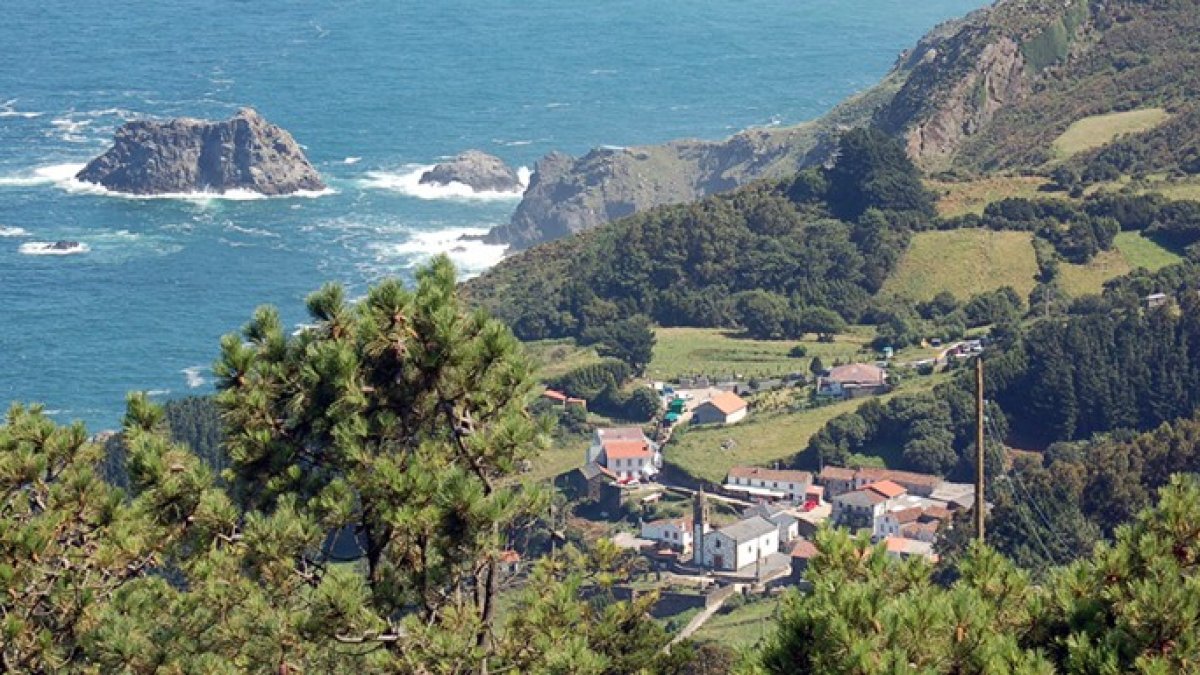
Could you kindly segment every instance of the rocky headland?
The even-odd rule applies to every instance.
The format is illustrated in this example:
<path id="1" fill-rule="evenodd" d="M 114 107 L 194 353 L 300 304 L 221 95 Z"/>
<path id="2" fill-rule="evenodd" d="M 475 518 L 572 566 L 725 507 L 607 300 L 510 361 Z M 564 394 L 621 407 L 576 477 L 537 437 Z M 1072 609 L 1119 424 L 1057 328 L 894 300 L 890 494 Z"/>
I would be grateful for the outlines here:
<path id="1" fill-rule="evenodd" d="M 77 180 L 98 184 L 117 192 L 142 195 L 203 192 L 221 193 L 232 190 L 247 190 L 271 196 L 325 189 L 325 184 L 300 147 L 287 131 L 267 121 L 253 109 L 243 108 L 228 120 L 219 121 L 179 118 L 165 121 L 141 120 L 128 122 L 117 130 L 112 147 L 77 174 Z"/>
<path id="2" fill-rule="evenodd" d="M 447 185 L 454 183 L 466 185 L 476 192 L 518 192 L 524 189 L 517 172 L 497 157 L 477 150 L 469 150 L 458 155 L 450 161 L 438 164 L 421 176 L 419 180 L 421 184 Z"/>

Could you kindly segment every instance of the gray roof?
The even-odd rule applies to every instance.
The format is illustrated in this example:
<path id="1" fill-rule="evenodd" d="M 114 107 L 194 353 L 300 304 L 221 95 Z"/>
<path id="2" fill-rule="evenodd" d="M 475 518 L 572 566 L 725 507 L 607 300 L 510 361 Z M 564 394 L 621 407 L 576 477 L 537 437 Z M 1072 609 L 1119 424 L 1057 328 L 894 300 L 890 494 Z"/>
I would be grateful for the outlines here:
<path id="1" fill-rule="evenodd" d="M 738 544 L 758 538 L 766 534 L 777 531 L 777 525 L 758 516 L 754 516 L 720 529 L 716 532 L 728 537 Z"/>
<path id="2" fill-rule="evenodd" d="M 858 490 L 845 493 L 834 498 L 834 500 L 848 506 L 863 507 L 870 507 L 887 500 L 883 496 L 869 490 Z"/>
<path id="3" fill-rule="evenodd" d="M 795 517 L 785 512 L 778 512 L 769 517 L 769 520 L 774 523 L 781 526 L 788 527 L 799 522 Z"/>

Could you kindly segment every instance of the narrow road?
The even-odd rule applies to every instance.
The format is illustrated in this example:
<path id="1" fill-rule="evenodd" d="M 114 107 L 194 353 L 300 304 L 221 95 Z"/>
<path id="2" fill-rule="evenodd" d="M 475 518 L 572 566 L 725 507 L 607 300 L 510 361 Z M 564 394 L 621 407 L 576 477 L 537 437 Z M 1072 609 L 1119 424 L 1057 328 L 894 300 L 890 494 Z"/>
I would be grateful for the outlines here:
<path id="1" fill-rule="evenodd" d="M 695 616 L 672 640 L 670 644 L 673 645 L 689 637 L 704 625 L 723 605 L 727 598 L 722 598 L 711 606 L 707 607 Z"/>

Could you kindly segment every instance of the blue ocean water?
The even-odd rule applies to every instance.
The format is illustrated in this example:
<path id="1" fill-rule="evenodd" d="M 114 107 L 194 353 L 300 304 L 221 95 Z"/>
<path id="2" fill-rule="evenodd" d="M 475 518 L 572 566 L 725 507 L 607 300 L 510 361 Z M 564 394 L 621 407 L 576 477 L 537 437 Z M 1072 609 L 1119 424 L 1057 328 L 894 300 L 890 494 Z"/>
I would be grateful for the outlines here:
<path id="1" fill-rule="evenodd" d="M 499 249 L 456 239 L 507 220 L 517 200 L 506 195 L 481 198 L 416 187 L 421 167 L 468 148 L 480 148 L 522 167 L 554 148 L 577 154 L 594 145 L 651 143 L 681 137 L 721 138 L 749 126 L 797 123 L 818 116 L 844 97 L 875 83 L 904 48 L 936 23 L 982 5 L 984 0 L 745 0 L 741 2 L 550 1 L 256 0 L 78 2 L 74 0 L 6 0 L 0 28 L 0 400 L 41 401 L 62 420 L 83 419 L 93 430 L 117 426 L 127 390 L 149 390 L 161 398 L 209 391 L 219 336 L 240 327 L 259 303 L 274 303 L 292 324 L 304 321 L 303 298 L 327 279 L 341 281 L 356 295 L 381 276 L 400 275 L 436 251 L 448 251 L 465 273 L 476 273 L 499 258 Z M 333 189 L 325 196 L 272 199 L 132 199 L 90 190 L 70 180 L 78 167 L 103 150 L 120 122 L 143 116 L 225 117 L 247 104 L 293 133 Z M 46 255 L 39 242 L 79 240 L 88 250 L 74 255 Z"/>

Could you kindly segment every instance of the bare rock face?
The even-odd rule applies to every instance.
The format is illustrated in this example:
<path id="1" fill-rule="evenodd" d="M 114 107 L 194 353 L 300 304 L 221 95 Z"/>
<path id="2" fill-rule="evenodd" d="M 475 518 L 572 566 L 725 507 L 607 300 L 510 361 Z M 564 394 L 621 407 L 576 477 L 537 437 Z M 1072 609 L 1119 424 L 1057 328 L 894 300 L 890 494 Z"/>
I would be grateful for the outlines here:
<path id="1" fill-rule="evenodd" d="M 268 122 L 252 109 L 243 107 L 229 120 L 218 122 L 186 118 L 163 121 L 144 120 L 129 122 L 116 131 L 113 148 L 91 162 L 75 177 L 79 180 L 99 184 L 113 191 L 144 195 L 199 192 L 220 193 L 231 190 L 248 190 L 267 195 L 283 195 L 301 191 L 325 190 L 325 185 L 289 132 Z"/>
<path id="2" fill-rule="evenodd" d="M 986 126 L 1001 108 L 1026 96 L 1030 90 L 1024 57 L 1017 43 L 1005 35 L 986 43 L 969 61 L 947 48 L 943 53 L 955 55 L 958 60 L 949 59 L 932 48 L 921 67 L 948 69 L 969 62 L 957 80 L 950 79 L 949 90 L 929 99 L 939 102 L 937 106 L 918 116 L 903 133 L 909 156 L 921 166 L 930 169 L 944 168 L 966 138 L 975 135 Z"/>
<path id="3" fill-rule="evenodd" d="M 418 181 L 422 184 L 430 184 L 447 185 L 451 183 L 462 183 L 477 192 L 519 192 L 523 187 L 516 172 L 497 157 L 477 150 L 468 150 L 448 162 L 438 164 L 432 169 L 424 173 Z"/>
<path id="4" fill-rule="evenodd" d="M 492 229 L 484 241 L 522 249 L 547 241 L 558 239 L 655 206 L 693 201 L 710 194 L 730 190 L 756 179 L 787 176 L 825 157 L 823 141 L 830 137 L 829 130 L 806 124 L 798 127 L 748 130 L 723 141 L 682 140 L 651 146 L 594 149 L 580 158 L 553 151 L 538 162 L 522 200 L 509 223 Z"/>

